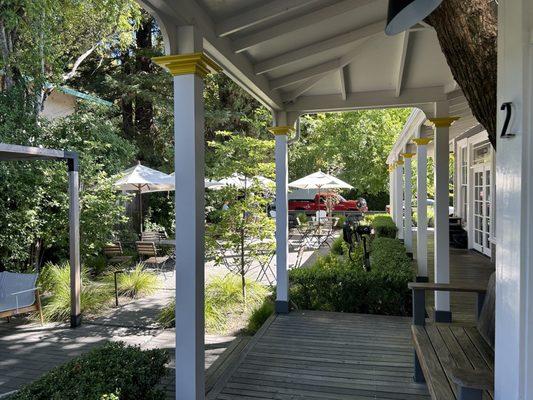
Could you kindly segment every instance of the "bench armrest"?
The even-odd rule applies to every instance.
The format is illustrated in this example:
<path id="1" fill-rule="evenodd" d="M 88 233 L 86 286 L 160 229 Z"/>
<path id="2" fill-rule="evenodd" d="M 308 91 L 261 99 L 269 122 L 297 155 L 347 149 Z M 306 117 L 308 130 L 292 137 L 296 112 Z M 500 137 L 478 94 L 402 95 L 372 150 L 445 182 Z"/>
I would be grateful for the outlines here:
<path id="1" fill-rule="evenodd" d="M 475 370 L 455 367 L 450 369 L 451 376 L 451 380 L 460 387 L 465 388 L 481 390 L 485 390 L 492 391 L 494 386 L 494 381 L 493 372 L 486 370 Z"/>
<path id="2" fill-rule="evenodd" d="M 484 302 L 487 289 L 484 287 L 473 285 L 436 283 L 414 282 L 408 283 L 408 288 L 412 290 L 413 300 L 413 324 L 424 326 L 425 324 L 425 317 L 426 313 L 425 308 L 425 291 L 431 291 L 465 292 L 476 293 L 477 295 L 477 318 L 480 316 Z"/>
<path id="3" fill-rule="evenodd" d="M 482 293 L 486 293 L 486 286 L 484 287 L 472 285 L 458 284 L 435 283 L 413 282 L 409 282 L 408 285 L 409 289 L 416 290 L 442 291 L 457 292 L 465 292 Z"/>
<path id="4" fill-rule="evenodd" d="M 32 288 L 16 292 L 10 293 L 8 294 L 11 295 L 17 296 L 17 295 L 29 292 L 32 292 L 40 289 L 37 287 L 33 287 L 35 288 Z"/>

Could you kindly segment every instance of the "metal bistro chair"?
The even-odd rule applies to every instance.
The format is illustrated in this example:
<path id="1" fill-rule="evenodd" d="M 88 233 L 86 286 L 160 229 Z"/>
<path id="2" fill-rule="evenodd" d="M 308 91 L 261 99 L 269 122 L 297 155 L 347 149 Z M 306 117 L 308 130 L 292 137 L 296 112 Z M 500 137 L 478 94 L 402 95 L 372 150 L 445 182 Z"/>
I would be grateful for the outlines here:
<path id="1" fill-rule="evenodd" d="M 157 269 L 164 274 L 164 266 L 169 258 L 169 256 L 158 256 L 157 248 L 154 242 L 138 241 L 136 243 L 137 254 L 138 253 L 141 259 L 147 257 L 143 261 L 145 264 L 154 266 Z"/>

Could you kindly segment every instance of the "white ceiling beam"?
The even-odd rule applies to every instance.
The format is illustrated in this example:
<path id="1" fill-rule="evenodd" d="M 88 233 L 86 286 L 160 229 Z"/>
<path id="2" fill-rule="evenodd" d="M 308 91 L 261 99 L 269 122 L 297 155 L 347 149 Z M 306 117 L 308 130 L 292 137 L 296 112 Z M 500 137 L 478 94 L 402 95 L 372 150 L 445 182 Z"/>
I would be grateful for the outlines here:
<path id="1" fill-rule="evenodd" d="M 280 110 L 283 106 L 280 94 L 270 89 L 268 79 L 255 75 L 251 62 L 244 55 L 234 54 L 229 38 L 221 38 L 216 35 L 213 22 L 201 7 L 193 0 L 180 0 L 179 4 L 174 0 L 138 0 L 155 14 L 159 16 L 159 20 L 173 21 L 176 25 L 165 27 L 170 30 L 179 24 L 185 24 L 193 22 L 204 38 L 204 47 L 207 53 L 223 68 L 225 73 L 238 83 L 254 97 L 266 106 L 275 110 Z"/>
<path id="2" fill-rule="evenodd" d="M 248 35 L 236 39 L 232 42 L 236 53 L 242 52 L 252 47 L 280 36 L 312 25 L 317 24 L 334 17 L 348 12 L 376 1 L 377 0 L 344 0 L 337 3 L 325 7 L 313 12 L 300 16 Z"/>
<path id="3" fill-rule="evenodd" d="M 347 94 L 347 98 L 344 102 L 338 94 L 328 95 L 301 96 L 293 103 L 288 103 L 284 106 L 286 111 L 303 113 L 337 111 L 345 111 L 359 109 L 369 109 L 399 107 L 421 107 L 428 103 L 440 102 L 447 100 L 442 86 L 411 89 L 405 89 L 399 97 L 396 97 L 395 90 L 372 91 Z"/>
<path id="4" fill-rule="evenodd" d="M 396 71 L 396 97 L 399 97 L 401 93 L 403 81 L 406 62 L 408 56 L 408 52 L 409 36 L 410 36 L 409 31 L 405 31 L 400 34 L 400 53 L 398 63 L 398 67 Z"/>
<path id="5" fill-rule="evenodd" d="M 347 98 L 347 93 L 348 91 L 347 87 L 346 72 L 346 67 L 341 67 L 343 68 L 339 68 L 339 77 L 341 93 L 341 97 L 344 102 Z"/>
<path id="6" fill-rule="evenodd" d="M 282 100 L 285 102 L 289 102 L 293 101 L 308 91 L 320 81 L 326 74 L 321 74 L 313 77 L 305 81 L 295 89 L 290 92 L 286 93 L 282 95 Z"/>
<path id="7" fill-rule="evenodd" d="M 349 64 L 360 52 L 359 47 L 363 44 L 361 43 L 354 48 L 347 54 L 339 58 L 327 61 L 321 64 L 310 67 L 282 77 L 271 80 L 270 85 L 271 89 L 275 90 L 307 79 L 319 75 L 335 71 Z"/>
<path id="8" fill-rule="evenodd" d="M 334 59 L 312 67 L 275 79 L 270 82 L 270 86 L 273 90 L 282 88 L 319 75 L 323 75 L 330 72 L 337 70 L 340 66 L 340 59 Z"/>
<path id="9" fill-rule="evenodd" d="M 347 32 L 313 44 L 293 50 L 257 63 L 254 67 L 256 74 L 263 74 L 298 61 L 305 58 L 347 45 L 349 44 L 372 36 L 384 32 L 385 21 L 380 21 L 375 23 Z"/>
<path id="10" fill-rule="evenodd" d="M 216 25 L 216 32 L 218 36 L 223 37 L 240 31 L 244 29 L 252 27 L 262 22 L 270 20 L 289 12 L 318 1 L 319 0 L 274 0 L 267 3 L 231 17 L 221 22 Z"/>

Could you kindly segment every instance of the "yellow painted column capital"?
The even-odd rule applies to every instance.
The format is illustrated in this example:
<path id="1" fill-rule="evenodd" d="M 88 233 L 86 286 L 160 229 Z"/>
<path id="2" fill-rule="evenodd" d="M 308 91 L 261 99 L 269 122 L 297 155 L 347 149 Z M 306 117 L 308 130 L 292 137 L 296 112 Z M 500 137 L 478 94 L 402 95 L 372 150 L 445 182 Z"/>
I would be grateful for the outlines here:
<path id="1" fill-rule="evenodd" d="M 393 172 L 395 169 L 395 165 L 393 164 L 389 164 L 388 167 L 388 172 Z"/>
<path id="2" fill-rule="evenodd" d="M 199 76 L 200 78 L 205 79 L 206 75 L 210 73 L 218 73 L 223 69 L 215 62 L 202 52 L 198 52 L 196 53 L 172 55 L 151 58 L 153 62 L 170 72 L 173 76 L 195 74 Z"/>
<path id="3" fill-rule="evenodd" d="M 429 144 L 431 142 L 432 138 L 425 137 L 423 138 L 416 138 L 411 140 L 418 146 L 421 146 Z"/>
<path id="4" fill-rule="evenodd" d="M 438 128 L 439 127 L 450 127 L 455 121 L 459 119 L 459 117 L 442 117 L 438 118 L 428 118 L 429 123 L 430 125 Z"/>
<path id="5" fill-rule="evenodd" d="M 396 165 L 399 166 L 403 166 L 404 164 L 404 163 L 403 159 L 398 159 L 400 160 L 396 161 Z"/>
<path id="6" fill-rule="evenodd" d="M 287 135 L 295 130 L 294 129 L 294 128 L 290 126 L 278 126 L 274 127 L 268 128 L 269 132 L 270 132 L 274 135 Z"/>
<path id="7" fill-rule="evenodd" d="M 405 160 L 405 158 L 409 159 L 415 156 L 417 154 L 413 153 L 409 153 L 405 152 L 407 153 L 401 153 L 401 155 Z"/>

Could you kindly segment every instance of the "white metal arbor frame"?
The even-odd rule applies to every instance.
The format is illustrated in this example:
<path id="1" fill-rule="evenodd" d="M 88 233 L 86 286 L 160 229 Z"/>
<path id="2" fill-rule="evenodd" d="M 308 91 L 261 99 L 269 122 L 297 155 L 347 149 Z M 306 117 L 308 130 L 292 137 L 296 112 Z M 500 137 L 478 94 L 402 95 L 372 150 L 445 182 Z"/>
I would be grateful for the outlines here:
<path id="1" fill-rule="evenodd" d="M 277 295 L 278 312 L 288 308 L 286 272 L 287 237 L 286 208 L 288 135 L 299 115 L 313 112 L 408 106 L 420 108 L 428 118 L 461 117 L 452 129 L 464 131 L 476 123 L 455 83 L 440 49 L 435 32 L 423 22 L 392 38 L 383 35 L 388 0 L 138 0 L 143 7 L 155 16 L 164 35 L 167 58 L 156 61 L 174 73 L 175 105 L 176 184 L 182 192 L 180 207 L 186 207 L 189 213 L 176 215 L 176 280 L 176 399 L 204 399 L 203 316 L 204 249 L 203 226 L 204 200 L 204 172 L 202 75 L 218 66 L 252 95 L 272 110 L 276 127 L 277 221 L 277 274 L 282 283 Z M 532 123 L 527 117 L 531 108 L 531 75 L 530 35 L 533 0 L 499 0 L 499 102 L 512 101 L 514 114 L 511 129 L 519 134 L 512 139 L 500 140 L 497 156 L 497 188 L 496 221 L 498 228 L 496 334 L 496 399 L 533 399 L 533 347 L 531 294 L 533 290 L 533 278 L 529 243 L 533 237 L 533 215 L 530 211 L 533 194 L 530 183 L 533 167 L 527 156 L 533 149 L 530 138 Z M 442 168 L 437 184 L 437 195 L 442 196 L 448 177 L 447 159 L 450 128 L 436 118 L 434 144 L 436 161 Z M 438 247 L 437 257 L 447 264 L 446 211 L 442 205 L 437 212 Z M 446 298 L 442 296 L 441 307 L 449 309 Z"/>

